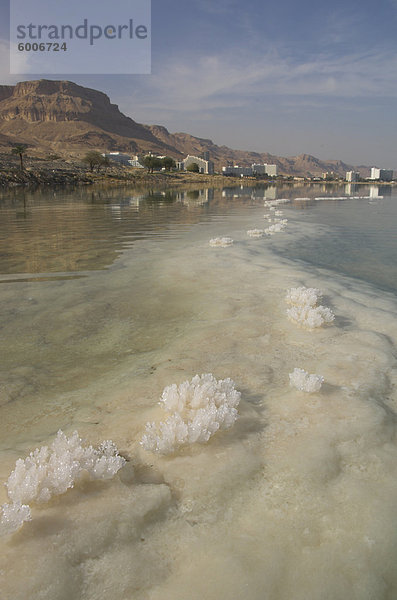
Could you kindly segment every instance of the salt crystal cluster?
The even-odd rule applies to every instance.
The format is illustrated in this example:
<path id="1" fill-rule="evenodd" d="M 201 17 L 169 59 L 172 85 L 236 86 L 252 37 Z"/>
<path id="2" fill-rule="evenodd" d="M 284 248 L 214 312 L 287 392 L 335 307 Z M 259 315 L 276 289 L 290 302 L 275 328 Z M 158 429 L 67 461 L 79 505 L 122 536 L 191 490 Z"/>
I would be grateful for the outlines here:
<path id="1" fill-rule="evenodd" d="M 262 237 L 264 234 L 264 230 L 260 229 L 252 229 L 254 230 L 249 230 L 247 231 L 247 235 L 251 237 Z"/>
<path id="2" fill-rule="evenodd" d="M 2 511 L 0 522 L 0 534 L 3 535 L 9 534 L 20 529 L 24 522 L 31 520 L 31 511 L 29 505 L 24 505 L 19 502 L 13 502 L 15 503 L 5 504 L 1 507 Z"/>
<path id="3" fill-rule="evenodd" d="M 287 314 L 291 321 L 309 329 L 319 328 L 323 325 L 332 323 L 334 319 L 334 315 L 331 310 L 327 307 L 322 306 L 314 307 L 307 306 L 299 307 L 294 306 L 287 310 Z"/>
<path id="4" fill-rule="evenodd" d="M 211 374 L 195 375 L 190 382 L 186 381 L 179 385 L 174 384 L 165 388 L 159 403 L 170 415 L 166 420 L 158 424 L 152 423 L 146 423 L 146 431 L 140 443 L 146 450 L 163 454 L 168 454 L 185 445 L 196 443 L 204 443 L 219 430 L 224 430 L 230 428 L 236 420 L 238 415 L 237 407 L 240 401 L 241 394 L 234 387 L 234 382 L 230 379 L 218 380 Z"/>
<path id="5" fill-rule="evenodd" d="M 285 300 L 288 304 L 293 305 L 302 306 L 306 305 L 311 306 L 316 306 L 318 302 L 323 296 L 322 292 L 317 288 L 308 288 L 301 286 L 303 287 L 290 288 L 287 292 Z"/>
<path id="6" fill-rule="evenodd" d="M 324 377 L 316 374 L 310 374 L 303 369 L 299 368 L 295 368 L 293 372 L 289 374 L 290 384 L 299 390 L 304 392 L 311 393 L 318 392 L 321 388 L 322 384 L 324 381 Z"/>
<path id="7" fill-rule="evenodd" d="M 292 288 L 287 291 L 286 302 L 292 306 L 287 311 L 288 318 L 295 323 L 307 328 L 312 329 L 320 327 L 325 324 L 332 323 L 335 317 L 330 308 L 317 304 L 322 295 L 321 291 L 315 288 L 310 288 L 301 287 L 297 288 Z"/>
<path id="8" fill-rule="evenodd" d="M 264 230 L 267 235 L 273 235 L 280 232 L 284 231 L 285 227 L 286 227 L 287 219 L 280 220 L 276 219 L 274 223 Z"/>
<path id="9" fill-rule="evenodd" d="M 211 247 L 224 247 L 229 246 L 233 244 L 233 239 L 229 237 L 219 237 L 217 238 L 212 238 L 209 243 Z"/>
<path id="10" fill-rule="evenodd" d="M 279 199 L 277 200 L 271 200 L 265 201 L 264 206 L 268 208 L 271 212 L 264 214 L 264 217 L 271 225 L 264 230 L 265 235 L 273 235 L 280 232 L 284 231 L 285 228 L 288 221 L 288 219 L 282 219 L 278 217 L 283 216 L 283 211 L 275 209 L 280 204 L 284 204 L 290 201 L 287 199 Z"/>
<path id="11" fill-rule="evenodd" d="M 264 214 L 264 217 L 271 225 L 264 230 L 264 233 L 269 236 L 284 231 L 287 223 L 288 223 L 288 219 L 284 219 L 278 218 L 283 216 L 283 211 L 275 208 L 280 204 L 285 204 L 291 201 L 288 199 L 278 199 L 276 200 L 269 200 L 265 201 L 264 206 L 269 209 L 270 212 Z"/>
<path id="12" fill-rule="evenodd" d="M 83 447 L 81 439 L 75 431 L 69 438 L 59 429 L 57 436 L 50 447 L 44 446 L 35 450 L 24 460 L 18 459 L 14 470 L 9 477 L 6 484 L 8 496 L 12 502 L 2 506 L 2 514 L 0 522 L 0 531 L 7 532 L 18 529 L 26 520 L 30 520 L 31 516 L 28 504 L 32 502 L 47 502 L 52 496 L 61 494 L 72 488 L 77 480 L 86 472 L 92 479 L 111 479 L 125 463 L 125 459 L 120 456 L 116 447 L 113 442 L 109 440 L 105 441 L 96 449 L 91 446 Z"/>

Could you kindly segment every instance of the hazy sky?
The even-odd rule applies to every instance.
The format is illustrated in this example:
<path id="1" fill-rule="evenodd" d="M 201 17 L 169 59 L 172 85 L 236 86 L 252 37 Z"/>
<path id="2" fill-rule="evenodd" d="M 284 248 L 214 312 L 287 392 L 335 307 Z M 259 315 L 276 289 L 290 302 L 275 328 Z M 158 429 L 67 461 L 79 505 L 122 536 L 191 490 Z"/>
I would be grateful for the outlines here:
<path id="1" fill-rule="evenodd" d="M 152 0 L 152 74 L 129 76 L 49 76 L 53 79 L 70 79 L 77 83 L 105 91 L 123 112 L 139 122 L 165 125 L 171 132 L 184 131 L 236 148 L 269 152 L 285 156 L 308 153 L 323 159 L 341 159 L 350 163 L 397 169 L 397 0 L 334 0 L 330 2 L 286 0 L 271 2 L 260 0 L 198 0 L 190 3 L 180 0 Z M 0 32 L 2 53 L 1 78 L 3 83 L 13 83 L 18 80 L 42 78 L 46 75 L 11 77 L 8 73 L 8 59 L 6 49 L 8 14 L 6 1 L 3 6 Z"/>

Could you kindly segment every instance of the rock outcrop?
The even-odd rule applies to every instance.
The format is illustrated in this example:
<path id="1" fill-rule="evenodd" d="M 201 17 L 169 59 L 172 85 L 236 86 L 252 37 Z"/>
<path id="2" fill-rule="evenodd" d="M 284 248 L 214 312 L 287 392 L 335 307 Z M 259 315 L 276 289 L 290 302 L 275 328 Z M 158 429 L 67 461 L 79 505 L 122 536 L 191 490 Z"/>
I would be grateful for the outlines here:
<path id="1" fill-rule="evenodd" d="M 24 143 L 39 150 L 52 151 L 66 155 L 83 155 L 87 150 L 112 151 L 118 150 L 135 153 L 150 151 L 173 156 L 177 161 L 188 154 L 199 155 L 208 150 L 217 170 L 229 162 L 245 166 L 257 163 L 277 164 L 280 173 L 295 175 L 319 175 L 326 170 L 345 175 L 345 171 L 355 168 L 340 161 L 322 161 L 308 154 L 287 158 L 275 156 L 268 153 L 249 152 L 216 145 L 212 140 L 193 136 L 186 133 L 171 133 L 162 125 L 144 125 L 123 114 L 105 93 L 78 85 L 70 81 L 36 80 L 21 82 L 13 86 L 0 86 L 0 146 L 8 146 L 18 143 Z"/>

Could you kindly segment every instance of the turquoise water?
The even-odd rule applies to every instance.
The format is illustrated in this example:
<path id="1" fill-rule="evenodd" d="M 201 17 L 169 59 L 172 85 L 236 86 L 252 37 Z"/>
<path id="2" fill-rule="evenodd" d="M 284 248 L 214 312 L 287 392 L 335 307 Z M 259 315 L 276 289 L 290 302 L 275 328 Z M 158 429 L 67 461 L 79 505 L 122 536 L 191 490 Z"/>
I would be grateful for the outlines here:
<path id="1" fill-rule="evenodd" d="M 213 190 L 137 193 L 130 189 L 59 191 L 5 195 L 0 202 L 0 481 L 5 483 L 16 462 L 37 447 L 50 444 L 58 431 L 78 432 L 89 444 L 112 438 L 129 464 L 109 482 L 84 481 L 44 504 L 32 503 L 32 519 L 14 534 L 0 537 L 1 596 L 6 600 L 103 600 L 220 600 L 328 600 L 389 600 L 397 596 L 395 520 L 397 516 L 397 398 L 396 197 L 391 188 L 308 186 L 255 189 L 244 187 Z M 219 432 L 204 445 L 195 444 L 164 457 L 144 450 L 140 443 L 147 422 L 165 419 L 158 401 L 165 387 L 204 373 L 212 373 L 217 379 L 232 378 L 241 395 L 238 420 L 230 430 Z M 301 285 L 320 288 L 336 319 L 331 325 L 310 332 L 287 319 L 286 290 Z M 265 200 L 279 197 L 292 202 L 278 206 L 288 220 L 285 232 L 253 239 L 246 231 L 267 226 Z M 289 375 L 296 367 L 325 377 L 321 391 L 308 395 L 289 386 Z M 229 247 L 210 247 L 209 239 L 228 236 L 235 242 Z M 0 504 L 7 502 L 6 488 L 0 485 Z M 347 199 L 348 193 L 369 198 Z"/>

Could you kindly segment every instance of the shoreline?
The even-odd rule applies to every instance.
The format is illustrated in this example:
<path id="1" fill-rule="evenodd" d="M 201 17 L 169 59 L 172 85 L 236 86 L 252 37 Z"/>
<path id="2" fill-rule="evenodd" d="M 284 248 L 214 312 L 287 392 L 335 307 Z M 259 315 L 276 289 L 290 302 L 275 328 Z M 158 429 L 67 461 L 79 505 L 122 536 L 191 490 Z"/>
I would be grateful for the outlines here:
<path id="1" fill-rule="evenodd" d="M 25 168 L 21 170 L 16 159 L 4 154 L 0 154 L 0 191 L 6 191 L 14 189 L 66 187 L 75 186 L 107 185 L 111 186 L 124 185 L 130 185 L 136 187 L 148 187 L 153 186 L 165 188 L 172 188 L 194 184 L 202 184 L 206 187 L 216 188 L 241 185 L 248 186 L 264 185 L 269 186 L 304 184 L 333 186 L 349 184 L 344 180 L 327 181 L 323 180 L 314 180 L 299 177 L 295 179 L 288 176 L 274 180 L 257 179 L 252 177 L 243 178 L 218 174 L 213 175 L 176 171 L 150 173 L 146 170 L 113 165 L 100 172 L 91 172 L 81 164 L 73 161 L 51 160 L 30 157 L 25 159 Z M 351 185 L 395 185 L 395 182 L 371 181 L 359 181 Z"/>
<path id="2" fill-rule="evenodd" d="M 27 188 L 65 186 L 90 186 L 96 184 L 116 185 L 125 184 L 136 186 L 148 186 L 153 185 L 165 187 L 175 187 L 192 183 L 209 185 L 213 187 L 223 187 L 225 183 L 225 177 L 221 175 L 211 175 L 183 172 L 163 172 L 149 173 L 145 170 L 133 168 L 114 166 L 109 167 L 99 172 L 91 172 L 78 163 L 55 160 L 47 160 L 32 158 L 25 159 L 25 167 L 22 171 L 16 161 L 9 156 L 2 154 L 0 158 L 0 190 L 6 190 L 18 188 Z M 239 178 L 226 178 L 234 184 L 242 182 Z"/>

